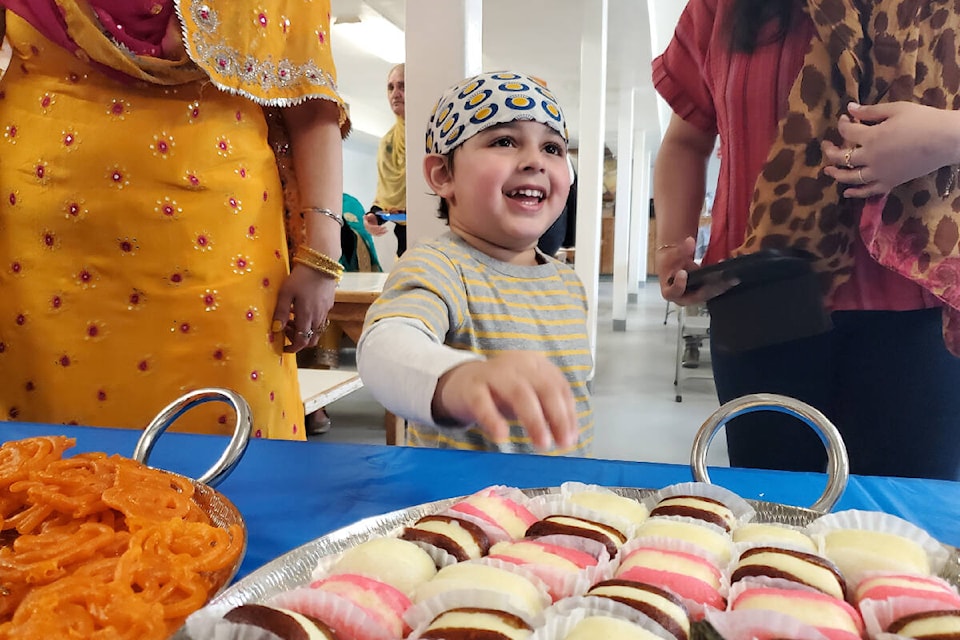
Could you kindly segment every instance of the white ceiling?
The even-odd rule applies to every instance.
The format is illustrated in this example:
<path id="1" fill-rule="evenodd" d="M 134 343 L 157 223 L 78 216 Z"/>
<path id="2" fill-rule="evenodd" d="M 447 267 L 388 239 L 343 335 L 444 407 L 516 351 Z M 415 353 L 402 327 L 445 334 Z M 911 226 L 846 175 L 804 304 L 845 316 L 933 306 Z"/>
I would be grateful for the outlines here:
<path id="1" fill-rule="evenodd" d="M 544 79 L 558 98 L 564 109 L 573 142 L 579 138 L 580 39 L 585 0 L 483 0 L 483 70 L 516 69 Z M 653 131 L 659 136 L 656 102 L 650 79 L 651 50 L 648 4 L 646 0 L 608 0 L 608 32 L 606 144 L 615 154 L 620 96 L 622 90 L 636 89 L 635 130 Z M 386 76 L 393 65 L 336 38 L 335 31 L 332 39 L 340 92 L 350 104 L 357 138 L 373 140 L 392 126 L 394 120 L 387 103 L 385 88 Z M 362 0 L 370 7 L 403 30 L 405 22 L 405 0 Z M 332 0 L 332 16 L 356 14 L 360 0 Z"/>

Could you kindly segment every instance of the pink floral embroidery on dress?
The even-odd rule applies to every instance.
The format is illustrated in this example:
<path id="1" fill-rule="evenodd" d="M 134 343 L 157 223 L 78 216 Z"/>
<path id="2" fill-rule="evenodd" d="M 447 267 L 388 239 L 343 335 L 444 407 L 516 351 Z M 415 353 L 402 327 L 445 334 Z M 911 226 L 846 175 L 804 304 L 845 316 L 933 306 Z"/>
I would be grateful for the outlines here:
<path id="1" fill-rule="evenodd" d="M 118 165 L 114 165 L 106 171 L 106 176 L 109 186 L 121 190 L 130 184 L 126 169 Z"/>
<path id="2" fill-rule="evenodd" d="M 219 306 L 217 290 L 206 289 L 201 296 L 206 312 L 215 311 Z"/>
<path id="3" fill-rule="evenodd" d="M 76 283 L 83 289 L 95 288 L 99 277 L 88 267 L 81 267 L 76 273 L 74 278 Z"/>
<path id="4" fill-rule="evenodd" d="M 160 134 L 153 136 L 153 142 L 150 146 L 154 156 L 164 158 L 168 158 L 172 153 L 175 143 L 173 137 L 165 132 L 161 132 Z"/>
<path id="5" fill-rule="evenodd" d="M 182 208 L 178 206 L 176 201 L 168 197 L 164 197 L 162 200 L 158 200 L 155 209 L 155 211 L 165 219 L 175 220 L 179 218 L 179 216 L 182 212 Z"/>
<path id="6" fill-rule="evenodd" d="M 135 255 L 140 248 L 136 239 L 126 237 L 118 239 L 118 247 L 122 255 Z"/>

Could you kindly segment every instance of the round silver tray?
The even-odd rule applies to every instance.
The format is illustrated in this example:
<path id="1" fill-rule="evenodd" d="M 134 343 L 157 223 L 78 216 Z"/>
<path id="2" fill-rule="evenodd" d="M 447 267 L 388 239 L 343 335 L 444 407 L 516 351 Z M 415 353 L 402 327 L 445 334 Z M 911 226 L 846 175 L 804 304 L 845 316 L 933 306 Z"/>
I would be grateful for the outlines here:
<path id="1" fill-rule="evenodd" d="M 309 542 L 269 562 L 237 582 L 212 599 L 203 610 L 205 614 L 220 616 L 234 607 L 248 603 L 263 603 L 279 593 L 309 584 L 315 569 L 324 558 L 340 553 L 372 538 L 399 535 L 404 528 L 424 516 L 438 512 L 464 498 L 456 497 L 415 506 L 364 519 Z M 794 399 L 772 394 L 752 394 L 726 403 L 711 415 L 696 434 L 691 453 L 691 470 L 695 481 L 710 482 L 705 462 L 708 447 L 713 438 L 728 421 L 742 414 L 757 411 L 772 410 L 796 417 L 816 432 L 827 450 L 828 459 L 827 468 L 828 482 L 823 494 L 810 509 L 765 501 L 747 500 L 755 509 L 754 522 L 785 524 L 802 527 L 831 510 L 844 491 L 848 477 L 848 460 L 841 436 L 827 418 L 814 408 Z M 945 545 L 949 552 L 949 558 L 939 575 L 960 589 L 960 549 Z M 660 489 L 609 487 L 617 494 L 640 501 Z M 559 492 L 559 487 L 521 489 L 528 496 Z M 174 640 L 191 640 L 182 629 L 174 636 Z"/>
<path id="2" fill-rule="evenodd" d="M 420 505 L 361 520 L 299 547 L 271 561 L 231 586 L 207 604 L 207 611 L 219 615 L 240 604 L 265 602 L 275 595 L 309 583 L 313 572 L 323 558 L 340 553 L 374 537 L 399 535 L 404 527 L 412 524 L 421 517 L 441 511 L 462 498 L 453 498 Z M 823 514 L 818 511 L 775 503 L 747 500 L 757 510 L 753 521 L 803 526 Z M 960 588 L 960 550 L 948 546 L 950 557 L 940 575 Z M 628 488 L 610 488 L 620 495 L 640 500 L 657 491 L 652 489 Z M 558 488 L 523 489 L 525 495 L 532 496 L 559 491 Z M 178 634 L 177 638 L 186 638 Z"/>

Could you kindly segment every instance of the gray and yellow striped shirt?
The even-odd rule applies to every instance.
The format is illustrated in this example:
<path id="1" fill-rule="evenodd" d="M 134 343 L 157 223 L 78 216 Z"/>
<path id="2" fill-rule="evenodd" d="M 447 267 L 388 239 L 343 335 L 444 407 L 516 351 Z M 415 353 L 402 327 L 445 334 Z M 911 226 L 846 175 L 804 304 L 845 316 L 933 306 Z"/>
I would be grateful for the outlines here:
<path id="1" fill-rule="evenodd" d="M 366 316 L 365 333 L 378 323 L 414 321 L 438 341 L 451 348 L 485 357 L 512 350 L 537 351 L 545 355 L 561 369 L 569 381 L 576 401 L 579 426 L 579 443 L 571 449 L 549 452 L 562 455 L 584 455 L 589 453 L 593 435 L 593 419 L 587 382 L 593 367 L 586 326 L 587 312 L 585 289 L 572 268 L 551 258 L 538 254 L 543 263 L 533 266 L 518 266 L 499 261 L 470 246 L 456 235 L 449 233 L 411 249 L 393 269 L 381 295 Z M 444 427 L 414 423 L 408 425 L 407 444 L 431 447 L 489 450 L 504 450 L 485 438 L 478 427 Z M 530 439 L 518 424 L 511 423 L 511 451 L 534 452 Z M 363 359 L 372 354 L 360 353 Z M 370 388 L 377 397 L 375 385 Z"/>

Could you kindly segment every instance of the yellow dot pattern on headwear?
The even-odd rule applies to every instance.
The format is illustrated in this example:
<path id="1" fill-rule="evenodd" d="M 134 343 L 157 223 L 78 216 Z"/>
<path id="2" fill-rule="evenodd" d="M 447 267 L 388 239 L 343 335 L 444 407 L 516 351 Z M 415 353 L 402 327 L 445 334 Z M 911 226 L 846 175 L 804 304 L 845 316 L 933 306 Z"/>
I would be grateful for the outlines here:
<path id="1" fill-rule="evenodd" d="M 536 106 L 536 102 L 528 97 L 520 95 L 522 96 L 511 96 L 506 100 L 506 104 L 509 108 L 517 110 L 528 110 Z"/>
<path id="2" fill-rule="evenodd" d="M 484 122 L 495 116 L 499 110 L 498 105 L 494 104 L 490 104 L 478 109 L 476 113 L 469 119 L 471 123 L 479 124 Z"/>
<path id="3" fill-rule="evenodd" d="M 564 138 L 568 138 L 566 123 L 561 109 L 555 98 L 542 82 L 527 75 L 511 72 L 483 73 L 466 80 L 446 91 L 435 106 L 429 122 L 426 137 L 426 149 L 427 153 L 446 154 L 471 137 L 490 127 L 519 120 L 527 120 L 541 123 L 554 130 Z"/>

